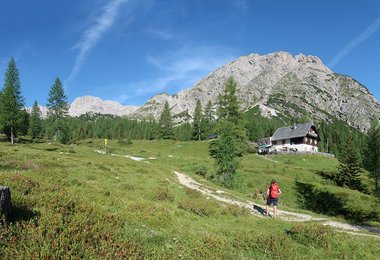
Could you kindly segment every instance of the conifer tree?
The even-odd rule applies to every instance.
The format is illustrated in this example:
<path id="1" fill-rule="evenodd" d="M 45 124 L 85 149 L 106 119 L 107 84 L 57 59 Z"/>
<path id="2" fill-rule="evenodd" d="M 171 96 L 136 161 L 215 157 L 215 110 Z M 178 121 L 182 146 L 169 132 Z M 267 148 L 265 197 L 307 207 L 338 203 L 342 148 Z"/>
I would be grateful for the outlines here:
<path id="1" fill-rule="evenodd" d="M 374 180 L 375 184 L 375 190 L 377 191 L 379 188 L 378 184 L 380 179 L 380 129 L 379 122 L 376 118 L 371 121 L 371 127 L 368 132 L 365 147 L 364 163 L 364 167 L 369 171 L 370 177 Z"/>
<path id="2" fill-rule="evenodd" d="M 8 64 L 8 68 L 5 75 L 5 80 L 4 87 L 1 93 L 0 98 L 0 124 L 2 132 L 5 133 L 13 146 L 15 136 L 19 133 L 23 126 L 22 125 L 24 122 L 24 115 L 22 111 L 24 107 L 24 99 L 21 93 L 21 87 L 19 78 L 19 74 L 13 57 Z"/>
<path id="3" fill-rule="evenodd" d="M 235 128 L 235 137 L 238 142 L 238 150 L 239 150 L 238 154 L 242 154 L 247 147 L 247 135 L 244 121 L 242 112 L 240 110 L 240 103 L 236 94 L 237 90 L 237 85 L 232 76 L 227 80 L 223 94 L 218 97 L 218 106 L 217 113 L 219 122 L 226 120 L 231 122 Z"/>
<path id="4" fill-rule="evenodd" d="M 64 93 L 63 85 L 58 77 L 54 83 L 50 90 L 49 95 L 47 106 L 48 110 L 47 114 L 51 132 L 52 132 L 54 140 L 55 141 L 59 140 L 64 143 L 68 142 L 68 128 L 67 124 L 66 119 L 68 115 L 69 105 L 67 100 L 67 96 Z"/>
<path id="5" fill-rule="evenodd" d="M 203 133 L 202 124 L 203 117 L 202 112 L 202 106 L 200 100 L 198 99 L 196 103 L 196 106 L 194 112 L 193 122 L 192 126 L 193 130 L 193 139 L 197 140 L 201 140 L 202 134 Z"/>
<path id="6" fill-rule="evenodd" d="M 169 105 L 167 101 L 166 101 L 162 112 L 160 116 L 159 122 L 158 137 L 164 139 L 169 139 L 173 138 L 173 121 Z"/>
<path id="7" fill-rule="evenodd" d="M 211 142 L 209 149 L 210 155 L 215 159 L 215 163 L 216 173 L 218 181 L 222 183 L 226 187 L 230 188 L 234 186 L 234 178 L 236 174 L 236 171 L 239 165 L 239 162 L 237 158 L 239 149 L 238 148 L 238 141 L 236 138 L 236 128 L 231 121 L 224 120 L 219 123 L 219 135 L 217 140 Z"/>
<path id="8" fill-rule="evenodd" d="M 32 138 L 33 139 L 40 138 L 42 135 L 42 114 L 38 104 L 37 100 L 35 101 L 30 114 L 29 123 L 29 128 L 28 130 L 29 134 Z"/>
<path id="9" fill-rule="evenodd" d="M 218 139 L 212 142 L 209 148 L 210 154 L 215 160 L 216 168 L 216 172 L 222 184 L 228 187 L 233 186 L 234 180 L 239 163 L 238 162 L 237 157 L 242 155 L 243 151 L 246 147 L 246 132 L 244 126 L 244 122 L 242 114 L 240 111 L 239 102 L 236 93 L 236 83 L 232 77 L 228 79 L 228 80 L 225 86 L 224 93 L 218 97 L 218 121 L 216 129 L 218 135 Z"/>
<path id="10" fill-rule="evenodd" d="M 209 137 L 210 135 L 215 133 L 214 128 L 214 120 L 215 122 L 214 114 L 212 108 L 212 104 L 210 100 L 209 100 L 204 110 L 204 114 L 202 118 L 202 128 L 204 129 L 202 139 L 205 139 Z"/>
<path id="11" fill-rule="evenodd" d="M 360 173 L 359 158 L 357 150 L 353 147 L 352 142 L 352 136 L 350 135 L 347 141 L 344 145 L 340 153 L 339 159 L 339 163 L 337 181 L 338 186 L 347 186 L 352 189 L 360 190 L 362 186 L 360 179 Z"/>

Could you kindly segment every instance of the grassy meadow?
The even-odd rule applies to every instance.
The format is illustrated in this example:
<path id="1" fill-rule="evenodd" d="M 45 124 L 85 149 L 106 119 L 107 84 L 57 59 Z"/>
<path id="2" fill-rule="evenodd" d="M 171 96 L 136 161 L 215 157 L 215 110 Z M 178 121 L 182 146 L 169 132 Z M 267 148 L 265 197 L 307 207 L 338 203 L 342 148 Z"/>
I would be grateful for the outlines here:
<path id="1" fill-rule="evenodd" d="M 299 258 L 327 259 L 376 259 L 380 248 L 380 239 L 338 232 L 314 222 L 304 223 L 285 222 L 279 219 L 261 218 L 250 215 L 247 210 L 234 206 L 228 206 L 207 198 L 200 193 L 181 186 L 172 171 L 176 170 L 187 174 L 198 181 L 216 189 L 227 190 L 209 181 L 213 174 L 213 160 L 208 156 L 208 142 L 148 141 L 134 141 L 131 145 L 109 140 L 106 156 L 95 151 L 104 149 L 103 140 L 91 139 L 69 146 L 45 143 L 21 143 L 14 146 L 4 142 L 0 142 L 0 185 L 11 187 L 13 210 L 10 222 L 2 220 L 0 234 L 0 259 L 61 258 L 77 258 L 100 259 L 114 258 L 237 259 Z M 236 189 L 228 191 L 235 197 L 265 203 L 257 194 L 265 191 L 271 179 L 277 179 L 283 194 L 280 199 L 280 208 L 300 212 L 329 215 L 342 221 L 351 221 L 374 225 L 379 225 L 380 210 L 377 199 L 369 195 L 334 186 L 329 178 L 338 165 L 336 159 L 307 155 L 272 156 L 268 158 L 248 153 L 242 159 Z M 143 157 L 145 161 L 137 161 L 111 154 Z M 370 184 L 365 175 L 362 182 Z"/>

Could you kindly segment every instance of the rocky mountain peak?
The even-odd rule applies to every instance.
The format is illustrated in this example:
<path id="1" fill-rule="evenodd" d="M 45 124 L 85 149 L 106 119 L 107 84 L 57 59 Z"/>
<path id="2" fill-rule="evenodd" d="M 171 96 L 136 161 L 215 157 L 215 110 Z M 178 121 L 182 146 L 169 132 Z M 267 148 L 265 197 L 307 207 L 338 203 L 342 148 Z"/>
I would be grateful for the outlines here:
<path id="1" fill-rule="evenodd" d="M 247 110 L 256 106 L 260 108 L 263 116 L 276 116 L 301 117 L 307 114 L 315 121 L 324 120 L 329 121 L 337 119 L 344 121 L 360 130 L 365 131 L 369 128 L 371 116 L 380 116 L 380 106 L 377 100 L 363 85 L 349 77 L 337 74 L 324 65 L 320 58 L 316 56 L 300 54 L 294 56 L 287 52 L 281 51 L 265 55 L 251 54 L 242 57 L 221 67 L 198 82 L 191 88 L 183 90 L 175 95 L 161 94 L 153 97 L 144 105 L 137 110 L 133 115 L 139 118 L 149 116 L 158 117 L 166 100 L 170 104 L 173 114 L 180 114 L 185 111 L 193 114 L 197 98 L 201 101 L 203 107 L 210 101 L 215 104 L 218 96 L 222 93 L 227 79 L 232 76 L 238 85 L 238 95 L 242 103 L 242 109 Z"/>
<path id="2" fill-rule="evenodd" d="M 136 106 L 124 106 L 117 102 L 109 100 L 103 100 L 98 97 L 90 96 L 83 96 L 77 98 L 72 102 L 70 106 L 69 113 L 72 116 L 78 116 L 85 113 L 89 112 L 105 114 L 111 114 L 121 116 L 129 115 L 136 111 L 140 107 Z"/>

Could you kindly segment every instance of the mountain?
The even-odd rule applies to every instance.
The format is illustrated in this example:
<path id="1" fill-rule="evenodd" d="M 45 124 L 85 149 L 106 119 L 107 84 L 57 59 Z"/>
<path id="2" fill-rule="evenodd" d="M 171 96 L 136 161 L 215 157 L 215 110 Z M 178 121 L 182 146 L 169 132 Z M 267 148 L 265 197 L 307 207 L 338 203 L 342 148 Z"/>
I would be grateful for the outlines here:
<path id="1" fill-rule="evenodd" d="M 238 86 L 238 95 L 242 103 L 241 107 L 245 110 L 258 106 L 263 116 L 271 117 L 275 116 L 302 117 L 307 116 L 316 121 L 322 120 L 331 121 L 335 119 L 342 120 L 361 131 L 365 131 L 369 129 L 372 116 L 380 117 L 380 105 L 376 99 L 365 86 L 348 76 L 335 73 L 322 63 L 317 56 L 306 56 L 302 54 L 293 56 L 289 53 L 283 51 L 264 55 L 252 54 L 241 57 L 210 74 L 198 82 L 192 87 L 173 95 L 162 93 L 155 96 L 150 99 L 133 114 L 139 118 L 151 116 L 158 118 L 165 102 L 168 101 L 173 113 L 179 115 L 193 112 L 198 98 L 204 107 L 209 100 L 215 104 L 218 95 L 222 93 L 225 83 L 229 77 L 233 76 Z"/>
<path id="2" fill-rule="evenodd" d="M 117 102 L 108 100 L 103 100 L 97 97 L 91 96 L 83 96 L 77 98 L 72 102 L 70 106 L 69 113 L 72 116 L 78 116 L 84 114 L 88 112 L 104 114 L 110 114 L 114 115 L 123 116 L 130 115 L 139 108 L 136 106 L 124 106 Z"/>
<path id="3" fill-rule="evenodd" d="M 124 106 L 118 102 L 107 100 L 103 100 L 97 97 L 91 96 L 83 96 L 75 99 L 71 104 L 69 110 L 69 115 L 74 117 L 79 116 L 88 112 L 94 113 L 107 114 L 122 116 L 126 116 L 130 115 L 136 111 L 140 107 L 136 106 Z M 42 117 L 45 118 L 47 117 L 47 107 L 39 106 L 42 113 Z M 27 111 L 30 112 L 32 108 L 27 108 Z"/>

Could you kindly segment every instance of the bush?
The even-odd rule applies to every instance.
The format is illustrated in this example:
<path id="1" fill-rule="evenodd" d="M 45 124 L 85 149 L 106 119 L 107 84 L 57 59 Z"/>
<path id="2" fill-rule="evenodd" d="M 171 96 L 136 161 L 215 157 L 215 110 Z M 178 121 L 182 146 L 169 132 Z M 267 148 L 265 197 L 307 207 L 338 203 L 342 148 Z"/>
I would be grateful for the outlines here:
<path id="1" fill-rule="evenodd" d="M 194 173 L 204 178 L 208 177 L 207 176 L 208 168 L 206 166 L 200 165 L 198 165 L 194 167 Z"/>
<path id="2" fill-rule="evenodd" d="M 303 244 L 307 246 L 309 245 L 313 245 L 317 247 L 327 247 L 331 241 L 333 237 L 333 231 L 330 227 L 318 225 L 314 225 L 296 224 L 290 229 L 286 232 L 294 241 Z"/>
<path id="3" fill-rule="evenodd" d="M 217 209 L 216 205 L 203 199 L 186 199 L 179 201 L 178 207 L 187 211 L 195 214 L 201 216 L 210 216 L 214 215 L 217 211 Z"/>
<path id="4" fill-rule="evenodd" d="M 159 201 L 168 201 L 173 202 L 175 199 L 174 195 L 170 192 L 168 188 L 164 189 L 165 188 L 158 188 L 153 191 L 154 195 L 154 200 Z"/>
<path id="5" fill-rule="evenodd" d="M 118 140 L 118 144 L 125 145 L 131 145 L 132 144 L 132 140 L 129 138 L 125 139 L 120 139 Z"/>
<path id="6" fill-rule="evenodd" d="M 202 193 L 197 190 L 188 188 L 186 186 L 186 194 L 190 196 L 192 198 L 200 198 L 202 197 Z"/>
<path id="7" fill-rule="evenodd" d="M 250 210 L 248 208 L 239 206 L 237 205 L 228 205 L 223 209 L 222 214 L 228 215 L 239 216 L 247 216 L 251 214 Z"/>
<path id="8" fill-rule="evenodd" d="M 280 259 L 290 259 L 292 254 L 291 253 L 292 248 L 288 245 L 291 245 L 292 241 L 291 240 L 288 236 L 284 235 L 274 234 L 268 233 L 270 234 L 259 235 L 254 245 L 255 246 L 257 247 L 257 250 L 262 252 L 266 255 L 265 259 L 269 259 L 273 258 Z"/>

